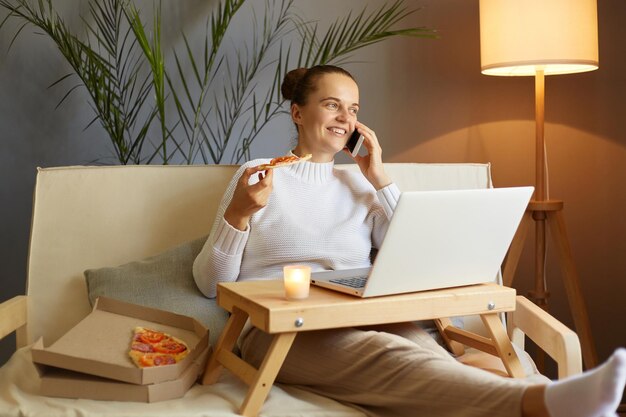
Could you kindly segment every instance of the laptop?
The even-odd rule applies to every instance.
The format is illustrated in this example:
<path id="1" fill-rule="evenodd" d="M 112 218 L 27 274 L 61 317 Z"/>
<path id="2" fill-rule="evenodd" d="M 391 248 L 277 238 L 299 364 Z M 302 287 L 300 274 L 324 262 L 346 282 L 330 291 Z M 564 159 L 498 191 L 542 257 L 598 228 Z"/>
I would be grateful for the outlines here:
<path id="1" fill-rule="evenodd" d="M 424 191 L 402 192 L 383 242 L 372 266 L 367 268 L 314 272 L 311 276 L 311 284 L 361 297 L 371 297 L 477 284 L 487 282 L 494 282 L 533 192 L 534 187 L 511 187 L 486 189 L 439 191 Z"/>

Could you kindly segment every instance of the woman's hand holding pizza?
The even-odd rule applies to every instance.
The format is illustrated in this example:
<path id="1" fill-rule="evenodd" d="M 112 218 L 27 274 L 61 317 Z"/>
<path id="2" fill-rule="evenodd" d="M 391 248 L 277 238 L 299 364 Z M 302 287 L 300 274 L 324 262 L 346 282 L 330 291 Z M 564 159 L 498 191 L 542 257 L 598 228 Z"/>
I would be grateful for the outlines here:
<path id="1" fill-rule="evenodd" d="M 250 167 L 245 170 L 239 180 L 236 187 L 231 201 L 224 214 L 224 218 L 230 225 L 239 230 L 246 230 L 249 220 L 254 213 L 265 207 L 272 191 L 272 183 L 273 173 L 271 169 L 265 171 L 265 174 L 261 173 L 258 167 Z M 251 176 L 258 173 L 259 180 L 257 183 L 250 185 L 249 180 Z"/>
<path id="2" fill-rule="evenodd" d="M 366 147 L 368 154 L 364 156 L 359 155 L 352 157 L 359 166 L 361 171 L 368 181 L 373 185 L 376 190 L 383 188 L 392 182 L 385 172 L 382 160 L 382 149 L 376 136 L 375 132 L 360 122 L 356 122 L 356 127 L 359 132 L 364 138 L 363 145 Z M 344 150 L 349 156 L 350 151 Z"/>

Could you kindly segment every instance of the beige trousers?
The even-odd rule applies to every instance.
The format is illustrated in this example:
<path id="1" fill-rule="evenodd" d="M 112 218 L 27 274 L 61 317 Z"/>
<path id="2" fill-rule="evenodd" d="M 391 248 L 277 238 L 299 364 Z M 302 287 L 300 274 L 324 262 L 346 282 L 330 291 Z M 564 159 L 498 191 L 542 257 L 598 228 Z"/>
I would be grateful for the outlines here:
<path id="1" fill-rule="evenodd" d="M 431 337 L 422 329 L 410 323 L 366 328 L 352 328 L 305 332 L 299 332 L 277 377 L 277 382 L 293 385 L 354 406 L 371 416 L 478 417 L 516 417 L 521 415 L 521 398 L 527 386 L 538 380 L 513 379 L 497 376 L 488 372 L 459 363 Z M 242 357 L 258 368 L 271 341 L 271 336 L 253 327 L 244 337 L 241 344 Z"/>

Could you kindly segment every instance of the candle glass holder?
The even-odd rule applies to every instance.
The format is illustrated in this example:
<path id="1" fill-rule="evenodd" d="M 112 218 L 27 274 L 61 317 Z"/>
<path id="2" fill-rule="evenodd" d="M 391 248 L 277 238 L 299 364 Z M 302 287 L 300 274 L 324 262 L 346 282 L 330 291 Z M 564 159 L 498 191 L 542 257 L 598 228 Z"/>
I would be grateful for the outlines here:
<path id="1" fill-rule="evenodd" d="M 297 300 L 306 299 L 309 295 L 311 267 L 300 265 L 288 265 L 283 268 L 284 285 L 285 291 L 285 296 L 287 300 Z"/>

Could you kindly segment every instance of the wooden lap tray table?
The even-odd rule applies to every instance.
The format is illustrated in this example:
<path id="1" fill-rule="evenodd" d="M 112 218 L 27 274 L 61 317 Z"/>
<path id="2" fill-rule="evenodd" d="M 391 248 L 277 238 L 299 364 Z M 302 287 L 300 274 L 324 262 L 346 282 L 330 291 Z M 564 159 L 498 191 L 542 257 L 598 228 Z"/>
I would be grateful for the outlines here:
<path id="1" fill-rule="evenodd" d="M 515 310 L 516 294 L 514 289 L 493 284 L 484 284 L 363 299 L 313 286 L 307 299 L 295 301 L 286 301 L 282 280 L 219 283 L 217 290 L 217 303 L 232 313 L 207 364 L 202 384 L 211 384 L 217 381 L 224 366 L 250 387 L 246 397 L 239 411 L 241 415 L 249 417 L 256 416 L 267 396 L 289 350 L 298 332 L 316 330 L 434 319 L 448 346 L 456 353 L 462 353 L 462 343 L 501 357 L 510 377 L 524 377 L 523 369 L 497 313 Z M 232 352 L 248 317 L 252 325 L 267 333 L 275 336 L 259 369 L 255 368 Z M 449 317 L 479 315 L 492 338 L 483 337 L 451 326 Z"/>

